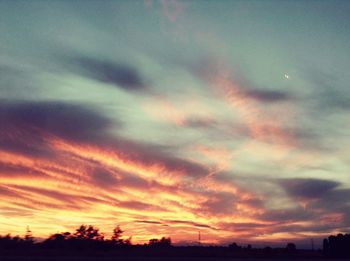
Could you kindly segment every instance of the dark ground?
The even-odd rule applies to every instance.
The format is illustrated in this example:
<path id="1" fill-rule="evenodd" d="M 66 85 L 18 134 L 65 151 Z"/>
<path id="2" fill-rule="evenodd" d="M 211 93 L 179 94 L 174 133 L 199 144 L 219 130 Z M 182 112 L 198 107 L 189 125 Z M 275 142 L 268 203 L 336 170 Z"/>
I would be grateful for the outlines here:
<path id="1" fill-rule="evenodd" d="M 346 259 L 335 259 L 313 258 L 247 258 L 209 257 L 70 257 L 68 256 L 52 257 L 39 256 L 41 257 L 11 256 L 4 257 L 0 257 L 0 261 L 62 261 L 99 261 L 97 260 L 106 261 L 152 261 L 178 261 L 176 260 L 183 261 L 230 261 L 228 260 L 237 261 L 277 261 L 281 260 L 294 261 L 312 261 L 316 260 L 335 261 L 349 261 Z"/>

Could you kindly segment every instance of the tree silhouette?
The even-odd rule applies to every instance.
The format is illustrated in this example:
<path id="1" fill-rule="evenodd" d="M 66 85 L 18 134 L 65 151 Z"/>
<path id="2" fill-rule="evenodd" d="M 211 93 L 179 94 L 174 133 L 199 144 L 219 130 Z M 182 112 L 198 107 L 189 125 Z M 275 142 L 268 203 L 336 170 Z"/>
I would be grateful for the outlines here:
<path id="1" fill-rule="evenodd" d="M 159 242 L 159 240 L 157 239 L 150 239 L 148 245 L 153 246 L 158 244 Z"/>
<path id="2" fill-rule="evenodd" d="M 296 250 L 296 245 L 293 243 L 288 243 L 286 246 L 286 251 L 289 253 L 294 253 Z"/>
<path id="3" fill-rule="evenodd" d="M 57 233 L 50 236 L 47 240 L 50 241 L 64 241 L 68 240 L 72 238 L 72 236 L 70 232 L 65 232 L 61 233 Z"/>
<path id="4" fill-rule="evenodd" d="M 163 237 L 159 240 L 160 239 L 150 239 L 148 245 L 154 247 L 167 247 L 171 246 L 171 238 L 169 237 Z"/>
<path id="5" fill-rule="evenodd" d="M 165 246 L 171 246 L 171 238 L 169 237 L 162 237 L 160 241 L 159 240 L 160 245 Z"/>
<path id="6" fill-rule="evenodd" d="M 104 236 L 101 234 L 100 233 L 98 228 L 95 228 L 91 225 L 87 226 L 85 225 L 81 225 L 76 231 L 74 234 L 74 238 L 76 239 L 83 240 L 96 240 L 100 241 L 104 239 Z"/>
<path id="7" fill-rule="evenodd" d="M 0 249 L 10 249 L 17 248 L 19 244 L 23 242 L 23 238 L 22 240 L 19 236 L 12 237 L 10 236 L 12 235 L 8 234 L 4 236 L 0 236 Z"/>
<path id="8" fill-rule="evenodd" d="M 121 239 L 122 233 L 125 231 L 121 230 L 121 229 L 119 225 L 117 226 L 113 229 L 113 233 L 111 239 L 111 241 L 115 244 L 123 244 L 124 241 Z"/>
<path id="9" fill-rule="evenodd" d="M 234 242 L 228 245 L 230 246 L 227 246 L 231 249 L 236 251 L 241 250 L 242 247 L 237 244 L 237 243 Z"/>
<path id="10" fill-rule="evenodd" d="M 61 233 L 57 233 L 50 236 L 43 242 L 44 246 L 51 248 L 64 248 L 68 246 L 67 242 L 72 239 L 72 236 L 70 232 L 65 232 Z"/>

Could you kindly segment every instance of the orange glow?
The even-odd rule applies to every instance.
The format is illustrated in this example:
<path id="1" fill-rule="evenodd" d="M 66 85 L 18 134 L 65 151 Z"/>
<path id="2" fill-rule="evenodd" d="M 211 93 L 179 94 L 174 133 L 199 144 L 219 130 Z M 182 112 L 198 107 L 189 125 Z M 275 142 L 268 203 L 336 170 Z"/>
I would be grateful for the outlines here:
<path id="1" fill-rule="evenodd" d="M 241 189 L 233 183 L 221 181 L 215 177 L 230 167 L 230 163 L 235 152 L 217 148 L 211 148 L 200 145 L 193 147 L 195 152 L 207 158 L 212 164 L 200 178 L 192 177 L 186 172 L 167 168 L 162 162 L 153 161 L 146 164 L 112 147 L 67 141 L 47 133 L 42 134 L 43 139 L 55 154 L 53 158 L 43 156 L 23 155 L 0 150 L 0 163 L 18 167 L 10 172 L 3 171 L 0 175 L 0 187 L 12 192 L 2 196 L 0 207 L 1 234 L 11 230 L 15 234 L 22 234 L 28 224 L 37 237 L 45 237 L 51 233 L 69 230 L 73 230 L 81 224 L 95 224 L 108 236 L 116 224 L 122 225 L 127 235 L 132 235 L 134 242 L 145 243 L 150 237 L 172 236 L 174 242 L 186 240 L 196 235 L 199 228 L 206 237 L 203 242 L 213 243 L 236 237 L 244 237 L 258 240 L 280 238 L 287 235 L 272 233 L 265 225 L 272 226 L 276 223 L 263 221 L 258 218 L 266 211 L 261 207 L 249 203 L 257 199 L 255 195 Z M 225 227 L 233 223 L 248 223 L 257 224 L 249 232 Z M 95 168 L 108 170 L 107 181 L 103 180 L 105 174 L 94 174 Z M 138 180 L 135 184 L 124 183 L 127 177 Z M 332 218 L 339 220 L 338 216 L 330 217 L 324 216 L 324 222 L 330 223 Z M 207 206 L 212 204 L 213 209 Z M 103 185 L 99 185 L 100 179 Z"/>
<path id="2" fill-rule="evenodd" d="M 0 214 L 1 229 L 0 234 L 9 230 L 13 233 L 22 234 L 28 224 L 37 237 L 44 237 L 51 233 L 66 230 L 71 230 L 83 223 L 90 223 L 97 226 L 108 235 L 115 224 L 124 224 L 128 234 L 133 236 L 135 242 L 143 242 L 154 236 L 165 235 L 173 235 L 179 241 L 184 240 L 199 230 L 192 220 L 209 227 L 200 227 L 210 235 L 207 240 L 218 241 L 218 234 L 222 235 L 224 232 L 214 229 L 220 221 L 214 214 L 202 209 L 204 204 L 211 198 L 205 194 L 205 190 L 214 193 L 223 192 L 228 193 L 242 201 L 238 208 L 239 213 L 254 214 L 255 210 L 245 205 L 243 201 L 253 196 L 242 192 L 236 186 L 216 181 L 210 175 L 200 180 L 195 180 L 182 172 L 168 169 L 160 162 L 145 164 L 132 158 L 125 154 L 106 147 L 102 148 L 89 144 L 73 143 L 45 133 L 44 138 L 46 142 L 56 153 L 55 160 L 43 157 L 15 154 L 5 151 L 0 151 L 0 163 L 19 167 L 15 176 L 11 173 L 2 172 L 0 176 L 0 183 L 3 188 L 7 188 L 12 194 L 4 195 L 0 205 L 3 210 Z M 100 188 L 96 180 L 99 176 L 93 176 L 90 171 L 99 166 L 108 170 L 115 181 L 115 185 Z M 149 188 L 118 185 L 124 178 L 125 173 L 153 185 Z M 135 220 L 161 221 L 163 225 L 144 226 L 140 229 Z M 18 215 L 17 212 L 28 213 L 28 215 Z M 227 218 L 232 221 L 232 217 L 227 213 Z M 185 230 L 180 236 L 177 231 Z M 179 220 L 179 223 L 172 223 L 172 220 Z M 220 214 L 221 219 L 226 214 Z"/>

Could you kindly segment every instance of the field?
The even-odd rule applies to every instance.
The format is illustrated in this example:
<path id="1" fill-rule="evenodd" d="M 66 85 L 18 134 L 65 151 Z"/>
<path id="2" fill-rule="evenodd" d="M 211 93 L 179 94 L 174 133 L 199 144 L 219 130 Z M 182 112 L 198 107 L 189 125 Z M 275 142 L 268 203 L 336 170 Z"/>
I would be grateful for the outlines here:
<path id="1" fill-rule="evenodd" d="M 4 257 L 0 257 L 0 261 L 84 261 L 115 261 L 164 261 L 178 261 L 176 260 L 183 261 L 231 261 L 229 260 L 236 261 L 276 261 L 280 260 L 297 261 L 312 261 L 316 260 L 335 261 L 344 261 L 347 259 L 336 259 L 314 258 L 253 258 L 244 258 L 206 257 L 180 257 L 182 258 L 176 257 L 81 257 L 73 256 L 47 257 L 43 256 L 37 257 L 13 256 L 8 256 Z"/>

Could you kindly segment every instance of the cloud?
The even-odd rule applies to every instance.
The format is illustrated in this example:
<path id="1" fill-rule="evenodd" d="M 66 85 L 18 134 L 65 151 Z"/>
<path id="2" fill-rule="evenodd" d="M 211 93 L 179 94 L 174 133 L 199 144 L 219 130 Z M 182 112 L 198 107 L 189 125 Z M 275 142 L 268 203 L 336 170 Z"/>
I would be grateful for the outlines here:
<path id="1" fill-rule="evenodd" d="M 28 178 L 39 177 L 43 178 L 46 176 L 45 173 L 39 170 L 35 170 L 30 168 L 31 167 L 24 166 L 20 166 L 8 163 L 8 162 L 5 163 L 0 161 L 0 177 L 5 177 L 14 179 L 17 178 Z"/>
<path id="2" fill-rule="evenodd" d="M 152 211 L 157 212 L 162 211 L 166 211 L 166 209 L 162 207 L 155 205 L 150 204 L 139 201 L 125 201 L 117 203 L 118 206 L 129 209 L 134 209 L 140 211 L 140 212 L 145 211 Z"/>
<path id="3" fill-rule="evenodd" d="M 266 224 L 249 222 L 229 222 L 227 223 L 220 223 L 219 225 L 221 229 L 222 229 L 239 232 L 246 232 L 254 234 L 257 230 L 269 228 L 270 224 Z"/>
<path id="4" fill-rule="evenodd" d="M 2 198 L 5 198 L 10 197 L 15 198 L 19 196 L 16 192 L 13 191 L 6 187 L 2 186 L 0 186 L 0 194 Z"/>
<path id="5" fill-rule="evenodd" d="M 61 102 L 37 102 L 17 101 L 11 102 L 2 100 L 0 106 L 0 117 L 1 121 L 7 123 L 0 126 L 0 131 L 7 131 L 15 129 L 34 134 L 39 130 L 43 132 L 50 133 L 69 140 L 94 140 L 103 135 L 110 125 L 111 123 L 108 119 L 92 110 L 80 105 Z"/>
<path id="6" fill-rule="evenodd" d="M 191 221 L 183 220 L 162 220 L 162 222 L 158 221 L 150 220 L 137 220 L 133 222 L 140 223 L 151 224 L 155 225 L 159 225 L 169 227 L 176 225 L 182 226 L 186 226 L 201 228 L 206 228 L 214 230 L 218 230 L 218 228 L 208 225 Z"/>
<path id="7" fill-rule="evenodd" d="M 310 211 L 306 211 L 306 210 L 300 207 L 295 207 L 297 208 L 283 209 L 271 209 L 267 210 L 259 217 L 261 220 L 278 222 L 285 223 L 292 222 L 305 221 L 310 220 L 316 217 L 314 213 Z"/>
<path id="8" fill-rule="evenodd" d="M 287 193 L 293 197 L 309 199 L 315 198 L 319 198 L 328 193 L 335 188 L 340 185 L 338 182 L 327 180 L 316 179 L 304 178 L 306 179 L 300 178 L 295 179 L 284 179 L 280 181 L 280 183 Z"/>
<path id="9" fill-rule="evenodd" d="M 314 87 L 312 95 L 309 99 L 316 103 L 317 107 L 317 112 L 332 112 L 335 110 L 344 110 L 348 111 L 350 107 L 350 100 L 349 102 L 350 93 L 348 89 L 344 87 L 344 83 L 339 82 L 340 77 L 331 73 L 318 70 L 312 67 L 312 69 L 308 68 L 304 70 L 306 74 L 305 77 Z M 323 118 L 325 116 L 322 114 Z"/>
<path id="10" fill-rule="evenodd" d="M 350 199 L 350 189 L 346 188 L 340 188 L 342 184 L 335 181 L 316 179 L 306 179 L 296 178 L 294 179 L 290 179 L 280 180 L 279 183 L 292 198 L 296 199 L 300 206 L 289 210 L 278 210 L 268 211 L 261 217 L 265 219 L 279 221 L 287 220 L 291 222 L 304 221 L 311 221 L 317 218 L 320 226 L 315 226 L 314 223 L 300 227 L 300 231 L 328 231 L 346 226 L 350 220 L 350 213 L 349 209 Z M 293 229 L 298 229 L 298 226 Z"/>
<path id="11" fill-rule="evenodd" d="M 215 230 L 220 227 L 213 221 L 203 222 L 183 220 L 183 214 L 203 218 L 218 217 L 233 218 L 241 216 L 253 216 L 256 210 L 263 211 L 261 201 L 251 194 L 243 192 L 233 182 L 221 181 L 215 177 L 208 177 L 208 170 L 206 166 L 175 156 L 171 147 L 133 141 L 117 135 L 111 136 L 108 132 L 111 122 L 106 118 L 92 110 L 87 110 L 84 106 L 64 103 L 3 102 L 0 107 L 1 117 L 9 123 L 0 127 L 3 139 L 9 145 L 23 144 L 34 148 L 43 147 L 53 155 L 51 159 L 46 159 L 46 154 L 16 153 L 20 150 L 0 159 L 4 164 L 0 182 L 9 185 L 9 190 L 22 191 L 23 195 L 18 204 L 33 206 L 38 216 L 50 212 L 71 211 L 83 219 L 83 214 L 75 213 L 82 210 L 92 217 L 98 213 L 115 216 L 121 213 L 130 219 L 147 220 L 159 217 L 162 226 L 187 226 L 193 229 L 204 228 Z M 22 172 L 17 178 L 8 178 L 10 172 Z M 12 151 L 10 147 L 0 147 L 6 151 Z M 23 169 L 11 168 L 12 164 Z M 159 213 L 166 213 L 167 220 Z M 32 172 L 30 178 L 25 175 Z M 64 204 L 67 198 L 68 205 Z M 78 207 L 74 208 L 75 203 Z"/>
<path id="12" fill-rule="evenodd" d="M 225 102 L 229 109 L 237 114 L 241 122 L 247 129 L 248 135 L 253 139 L 270 144 L 277 145 L 282 145 L 286 152 L 296 145 L 297 142 L 293 134 L 286 132 L 284 128 L 284 120 L 289 117 L 291 111 L 284 110 L 285 117 L 281 118 L 277 112 L 273 113 L 264 110 L 262 105 L 268 103 L 291 99 L 287 93 L 278 91 L 262 90 L 256 88 L 247 86 L 240 81 L 236 80 L 228 67 L 222 64 L 216 64 L 212 62 L 208 62 L 200 66 L 200 69 L 194 72 L 201 80 L 210 85 L 217 96 Z"/>
<path id="13" fill-rule="evenodd" d="M 206 228 L 214 230 L 218 230 L 218 228 L 208 225 L 204 224 L 191 221 L 181 220 L 166 220 L 166 222 L 172 224 L 187 225 L 196 227 L 201 228 Z"/>
<path id="14" fill-rule="evenodd" d="M 170 170 L 175 172 L 184 173 L 189 176 L 194 177 L 202 177 L 207 175 L 207 171 L 205 167 L 199 164 L 190 161 L 186 159 L 180 158 L 173 155 L 172 147 L 162 146 L 152 144 L 148 143 L 137 142 L 120 137 L 116 137 L 110 139 L 107 146 L 114 150 L 123 152 L 128 158 L 132 160 L 149 166 L 156 165 L 162 165 L 166 170 Z"/>
<path id="15" fill-rule="evenodd" d="M 184 126 L 192 128 L 201 128 L 205 129 L 207 128 L 211 128 L 218 124 L 214 119 L 197 117 L 192 117 L 185 119 L 183 123 Z"/>
<path id="16" fill-rule="evenodd" d="M 350 189 L 348 188 L 336 188 L 327 191 L 321 195 L 320 195 L 319 199 L 314 201 L 310 202 L 309 207 L 315 209 L 321 209 L 325 212 L 332 213 L 339 213 L 343 214 L 346 219 L 347 217 L 349 222 L 350 220 L 350 212 L 349 208 L 350 202 Z"/>
<path id="17" fill-rule="evenodd" d="M 206 169 L 200 165 L 181 158 L 174 157 L 168 147 L 143 143 L 137 143 L 116 135 L 112 136 L 107 133 L 111 124 L 110 120 L 94 111 L 87 109 L 83 106 L 59 102 L 14 102 L 2 101 L 0 105 L 0 115 L 1 121 L 7 123 L 0 126 L 0 148 L 10 151 L 33 156 L 47 157 L 55 155 L 55 150 L 48 147 L 47 138 L 51 136 L 71 142 L 78 142 L 103 147 L 122 154 L 131 161 L 136 162 L 145 166 L 160 165 L 166 170 L 181 173 L 185 173 L 193 177 L 205 176 L 207 173 Z M 96 181 L 101 184 L 111 183 L 112 177 L 106 172 L 97 173 L 92 171 L 92 178 L 100 177 Z"/>
<path id="18" fill-rule="evenodd" d="M 291 99 L 290 95 L 288 93 L 281 91 L 273 90 L 275 91 L 269 90 L 256 89 L 253 89 L 246 91 L 245 95 L 247 96 L 245 97 L 252 99 L 262 102 L 271 103 L 273 102 L 286 101 Z"/>
<path id="19" fill-rule="evenodd" d="M 203 203 L 201 207 L 201 211 L 205 213 L 220 215 L 228 215 L 233 214 L 236 210 L 237 212 L 236 204 L 239 202 L 240 198 L 236 196 L 236 195 L 232 193 L 222 192 L 212 193 L 206 192 L 207 195 L 208 193 L 208 199 Z"/>
<path id="20" fill-rule="evenodd" d="M 10 188 L 18 190 L 22 195 L 28 193 L 34 194 L 40 198 L 41 196 L 41 201 L 43 196 L 48 197 L 56 202 L 59 202 L 66 205 L 64 206 L 67 208 L 72 208 L 79 209 L 79 199 L 76 195 L 64 193 L 57 191 L 50 190 L 43 188 L 38 188 L 20 185 L 14 185 Z M 38 198 L 34 197 L 31 197 L 37 200 L 38 200 Z"/>
<path id="21" fill-rule="evenodd" d="M 79 57 L 73 60 L 80 68 L 78 68 L 80 73 L 86 76 L 101 82 L 112 84 L 122 89 L 129 91 L 139 91 L 145 89 L 146 87 L 145 83 L 138 71 L 130 66 L 125 64 L 119 63 L 115 63 L 110 61 L 91 58 L 85 57 Z"/>
<path id="22" fill-rule="evenodd" d="M 95 184 L 100 186 L 106 188 L 117 185 L 118 183 L 118 181 L 114 175 L 109 171 L 101 167 L 98 167 L 92 171 L 91 172 L 91 176 Z"/>
<path id="23" fill-rule="evenodd" d="M 159 225 L 165 225 L 161 222 L 157 221 L 143 220 L 136 220 L 133 222 L 138 223 L 152 224 Z"/>

